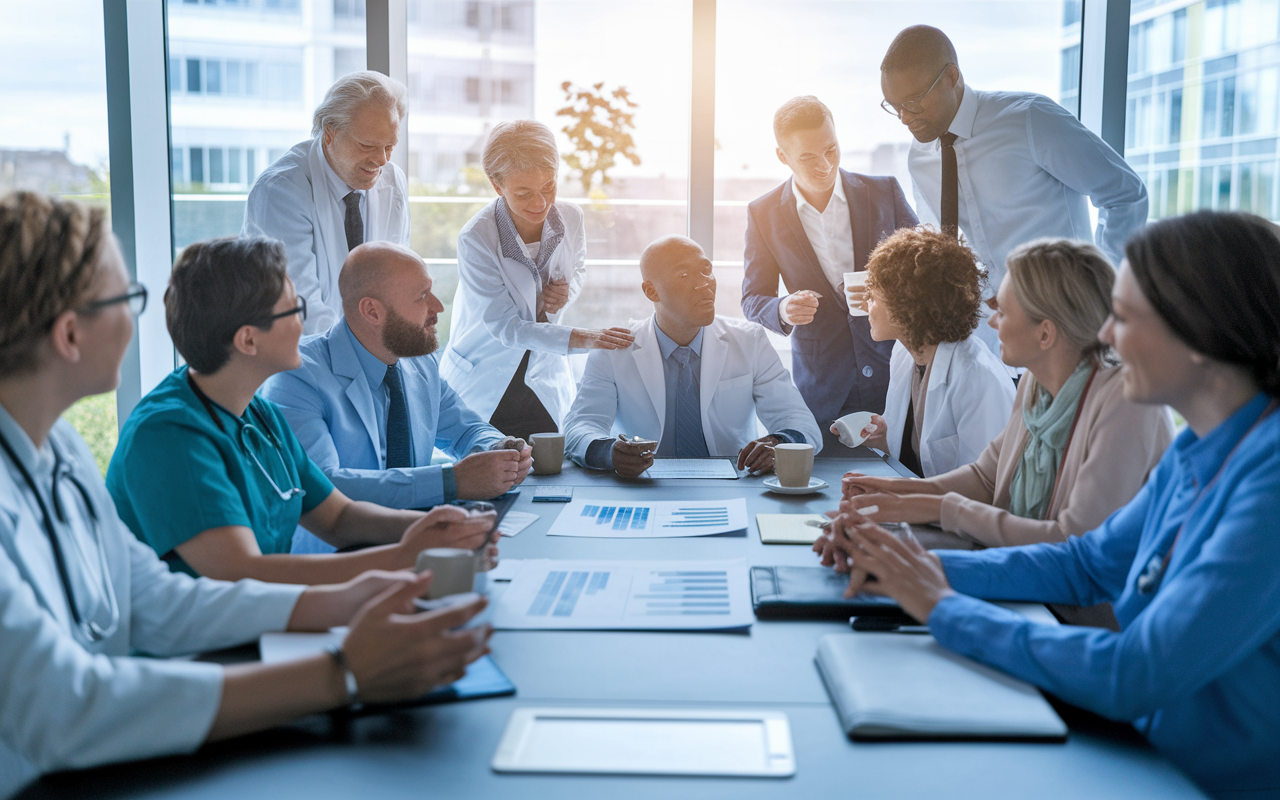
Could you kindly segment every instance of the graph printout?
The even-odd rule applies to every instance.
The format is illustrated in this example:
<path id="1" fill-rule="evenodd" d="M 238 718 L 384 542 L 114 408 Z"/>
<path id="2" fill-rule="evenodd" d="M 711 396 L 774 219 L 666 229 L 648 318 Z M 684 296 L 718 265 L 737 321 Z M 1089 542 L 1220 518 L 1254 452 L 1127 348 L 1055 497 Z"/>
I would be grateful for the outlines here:
<path id="1" fill-rule="evenodd" d="M 499 629 L 686 630 L 742 629 L 754 623 L 745 561 L 568 561 L 539 559 L 528 561 L 494 604 L 493 625 Z"/>
<path id="2" fill-rule="evenodd" d="M 745 498 L 712 501 L 698 500 L 637 503 L 625 500 L 577 498 L 565 506 L 548 531 L 548 535 L 561 536 L 611 538 L 662 538 L 744 534 L 749 526 Z"/>

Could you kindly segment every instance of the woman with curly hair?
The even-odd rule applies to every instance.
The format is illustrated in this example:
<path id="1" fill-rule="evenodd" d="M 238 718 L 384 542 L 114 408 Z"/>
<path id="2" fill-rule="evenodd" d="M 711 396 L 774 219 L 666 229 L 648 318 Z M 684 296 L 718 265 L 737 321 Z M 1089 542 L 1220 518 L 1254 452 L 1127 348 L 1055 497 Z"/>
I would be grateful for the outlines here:
<path id="1" fill-rule="evenodd" d="M 877 245 L 868 262 L 868 307 L 871 335 L 876 341 L 897 340 L 890 361 L 890 377 L 884 416 L 873 415 L 873 432 L 866 444 L 888 452 L 920 477 L 931 477 L 975 461 L 987 445 L 1004 428 L 1012 408 L 1014 388 L 1008 371 L 984 343 L 972 336 L 980 320 L 983 278 L 974 253 L 953 237 L 930 229 L 900 229 Z"/>

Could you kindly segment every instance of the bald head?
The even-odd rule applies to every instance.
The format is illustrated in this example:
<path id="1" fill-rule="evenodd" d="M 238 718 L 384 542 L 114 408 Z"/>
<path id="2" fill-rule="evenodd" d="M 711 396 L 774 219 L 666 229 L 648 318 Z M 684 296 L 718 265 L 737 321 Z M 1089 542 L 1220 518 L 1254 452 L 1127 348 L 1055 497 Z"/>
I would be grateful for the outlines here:
<path id="1" fill-rule="evenodd" d="M 686 236 L 670 235 L 656 240 L 646 247 L 640 257 L 640 268 L 643 281 L 654 281 L 662 274 L 677 268 L 690 256 L 703 257 L 703 250 L 696 242 Z"/>
<path id="2" fill-rule="evenodd" d="M 670 336 L 677 330 L 693 331 L 712 323 L 715 312 L 716 282 L 710 261 L 697 243 L 687 237 L 674 235 L 658 239 L 645 248 L 640 260 L 644 294 L 655 304 L 655 311 L 660 327 Z"/>
<path id="3" fill-rule="evenodd" d="M 369 242 L 358 246 L 350 252 L 339 275 L 339 287 L 345 314 L 352 317 L 362 299 L 369 297 L 384 303 L 397 292 L 399 285 L 407 278 L 421 278 L 426 272 L 425 264 L 417 254 L 405 247 L 387 242 Z"/>
<path id="4" fill-rule="evenodd" d="M 939 29 L 925 25 L 917 25 L 906 28 L 897 35 L 890 45 L 881 65 L 881 72 L 917 72 L 935 74 L 942 70 L 947 64 L 958 64 L 956 52 L 949 38 Z"/>

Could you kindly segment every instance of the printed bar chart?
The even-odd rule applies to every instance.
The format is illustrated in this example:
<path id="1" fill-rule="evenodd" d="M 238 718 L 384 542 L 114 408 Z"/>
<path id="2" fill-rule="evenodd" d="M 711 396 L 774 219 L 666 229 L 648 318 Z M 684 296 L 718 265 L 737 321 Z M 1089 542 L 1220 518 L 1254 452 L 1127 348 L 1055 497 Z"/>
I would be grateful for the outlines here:
<path id="1" fill-rule="evenodd" d="M 495 603 L 494 626 L 501 629 L 721 630 L 744 628 L 754 621 L 744 561 L 642 562 L 602 562 L 535 560 L 527 562 Z"/>
<path id="2" fill-rule="evenodd" d="M 600 499 L 579 498 L 566 505 L 548 531 L 547 535 L 608 538 L 650 538 L 704 536 L 746 533 L 748 522 L 745 499 L 666 501 L 639 504 Z"/>

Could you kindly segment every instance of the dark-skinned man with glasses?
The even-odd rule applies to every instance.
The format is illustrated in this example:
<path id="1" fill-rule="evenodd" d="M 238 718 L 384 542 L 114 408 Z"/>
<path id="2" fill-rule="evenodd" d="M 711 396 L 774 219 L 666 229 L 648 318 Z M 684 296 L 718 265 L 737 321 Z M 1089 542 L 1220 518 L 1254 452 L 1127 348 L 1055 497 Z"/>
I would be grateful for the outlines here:
<path id="1" fill-rule="evenodd" d="M 176 263 L 165 296 L 166 323 L 175 346 L 186 362 L 143 398 L 124 425 L 106 480 L 123 522 L 175 570 L 222 579 L 254 578 L 265 581 L 314 585 L 347 581 L 370 569 L 395 570 L 412 568 L 420 550 L 436 546 L 483 548 L 494 527 L 494 513 L 479 514 L 450 506 L 426 512 L 392 509 L 346 497 L 309 458 L 277 406 L 255 394 L 269 376 L 300 366 L 299 342 L 308 308 L 286 274 L 284 246 L 275 240 L 227 238 L 188 245 Z M 367 545 L 357 551 L 320 555 L 290 554 L 291 542 L 298 525 L 338 548 Z"/>
<path id="2" fill-rule="evenodd" d="M 960 234 L 988 269 L 988 291 L 994 293 L 1005 273 L 1005 257 L 1017 246 L 1039 237 L 1062 237 L 1095 242 L 1115 265 L 1121 260 L 1124 240 L 1147 221 L 1148 197 L 1143 183 L 1121 155 L 1051 98 L 1028 92 L 988 92 L 966 86 L 954 46 L 941 30 L 918 24 L 901 31 L 890 45 L 881 66 L 882 107 L 908 127 L 914 139 L 907 159 L 920 221 Z M 979 333 L 993 350 L 998 347 L 992 328 L 980 324 Z M 1097 229 L 1091 230 L 1089 202 L 1098 209 Z"/>

